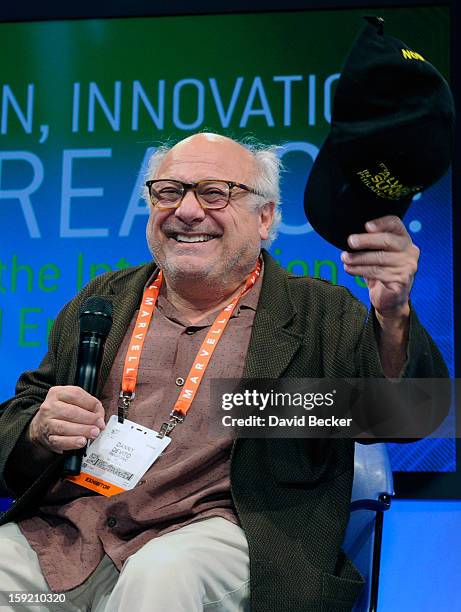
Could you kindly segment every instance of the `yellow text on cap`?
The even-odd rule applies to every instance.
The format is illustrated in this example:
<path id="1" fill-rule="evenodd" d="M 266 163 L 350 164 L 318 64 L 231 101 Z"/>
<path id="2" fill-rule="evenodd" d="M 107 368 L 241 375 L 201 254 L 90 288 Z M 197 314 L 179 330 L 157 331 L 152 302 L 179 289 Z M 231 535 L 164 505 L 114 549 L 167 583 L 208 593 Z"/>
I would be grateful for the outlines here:
<path id="1" fill-rule="evenodd" d="M 424 61 L 426 60 L 418 53 L 408 49 L 401 49 L 403 57 L 406 59 L 413 59 L 417 60 Z"/>

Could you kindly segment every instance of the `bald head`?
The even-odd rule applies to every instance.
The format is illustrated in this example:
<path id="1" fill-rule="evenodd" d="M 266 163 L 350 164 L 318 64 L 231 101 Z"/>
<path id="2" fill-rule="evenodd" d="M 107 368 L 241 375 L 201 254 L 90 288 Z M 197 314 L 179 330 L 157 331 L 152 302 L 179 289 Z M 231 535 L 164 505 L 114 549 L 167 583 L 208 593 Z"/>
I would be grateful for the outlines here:
<path id="1" fill-rule="evenodd" d="M 166 177 L 165 171 L 174 172 L 175 178 L 188 182 L 206 179 L 219 179 L 252 184 L 257 171 L 255 158 L 252 152 L 237 142 L 227 137 L 211 133 L 201 133 L 187 137 L 171 148 L 161 160 L 155 171 L 155 177 Z"/>

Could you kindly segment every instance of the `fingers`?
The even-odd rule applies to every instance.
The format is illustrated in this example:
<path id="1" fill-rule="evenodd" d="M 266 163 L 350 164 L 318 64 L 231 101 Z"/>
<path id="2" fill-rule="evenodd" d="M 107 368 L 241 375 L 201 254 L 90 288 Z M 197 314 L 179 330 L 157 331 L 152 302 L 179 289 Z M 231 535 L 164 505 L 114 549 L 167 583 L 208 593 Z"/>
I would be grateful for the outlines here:
<path id="1" fill-rule="evenodd" d="M 56 418 L 67 422 L 85 425 L 94 425 L 100 428 L 104 428 L 104 416 L 100 414 L 100 411 L 95 412 L 91 412 L 77 405 L 63 402 L 61 400 L 57 400 L 52 404 L 47 404 L 43 406 L 44 413 L 51 419 Z"/>
<path id="2" fill-rule="evenodd" d="M 405 270 L 399 268 L 394 270 L 378 266 L 349 266 L 345 265 L 344 268 L 346 272 L 354 276 L 359 276 L 369 280 L 378 280 L 387 283 L 402 283 L 403 278 L 407 283 L 407 279 L 412 275 Z"/>
<path id="3" fill-rule="evenodd" d="M 413 243 L 402 221 L 397 216 L 385 216 L 366 223 L 367 234 L 352 234 L 348 239 L 348 243 L 355 252 L 344 251 L 341 256 L 345 271 L 353 275 L 385 282 L 406 282 L 416 273 L 419 256 L 419 249 Z"/>
<path id="4" fill-rule="evenodd" d="M 81 448 L 86 444 L 88 440 L 95 439 L 105 427 L 104 414 L 104 409 L 100 401 L 79 387 L 68 386 L 64 387 L 54 387 L 50 389 L 45 400 L 31 422 L 29 429 L 29 436 L 31 441 L 53 452 L 61 453 L 65 450 Z"/>
<path id="5" fill-rule="evenodd" d="M 399 252 L 386 252 L 382 250 L 369 250 L 371 251 L 349 252 L 343 252 L 341 255 L 342 262 L 348 266 L 355 266 L 359 265 L 364 266 L 379 266 L 386 265 L 390 267 L 399 267 L 401 263 L 401 258 Z"/>
<path id="6" fill-rule="evenodd" d="M 78 423 L 71 423 L 61 420 L 53 419 L 48 422 L 46 429 L 48 440 L 50 436 L 65 437 L 84 437 L 87 439 L 94 439 L 100 434 L 100 428 L 89 425 L 82 425 Z"/>
<path id="7" fill-rule="evenodd" d="M 348 245 L 354 250 L 382 250 L 398 252 L 404 249 L 410 238 L 400 235 L 394 234 L 387 232 L 379 232 L 377 233 L 353 234 L 348 237 Z"/>
<path id="8" fill-rule="evenodd" d="M 370 300 L 376 311 L 384 316 L 402 317 L 402 305 L 408 313 L 408 300 L 419 260 L 419 249 L 414 244 L 403 223 L 398 217 L 389 215 L 372 220 L 365 224 L 365 232 L 360 234 L 353 234 L 348 237 L 348 244 L 351 250 L 340 254 L 346 272 L 357 277 L 365 278 L 369 291 Z"/>
<path id="9" fill-rule="evenodd" d="M 419 248 L 412 244 L 403 252 L 387 252 L 383 250 L 375 251 L 367 251 L 355 253 L 343 252 L 341 256 L 345 271 L 352 275 L 365 277 L 388 282 L 398 281 L 416 274 L 419 255 Z"/>
<path id="10" fill-rule="evenodd" d="M 411 244 L 411 239 L 402 221 L 397 216 L 386 216 L 367 222 L 365 225 L 366 233 L 358 234 L 352 234 L 348 239 L 348 245 L 355 250 L 376 250 L 381 249 L 387 251 L 393 251 L 398 252 L 404 250 L 408 244 Z"/>
<path id="11" fill-rule="evenodd" d="M 85 447 L 88 441 L 86 437 L 82 436 L 67 436 L 49 435 L 43 445 L 50 450 L 55 453 L 61 454 L 67 450 L 74 450 Z"/>
<path id="12" fill-rule="evenodd" d="M 365 225 L 366 232 L 388 232 L 399 235 L 404 236 L 408 236 L 408 234 L 404 224 L 403 223 L 400 218 L 394 215 L 389 215 L 382 217 L 368 221 Z"/>
<path id="13" fill-rule="evenodd" d="M 87 439 L 81 436 L 75 437 L 65 436 L 65 437 L 53 435 L 50 435 L 43 444 L 47 449 L 55 453 L 61 454 L 67 450 L 74 450 L 85 447 L 87 443 Z"/>
<path id="14" fill-rule="evenodd" d="M 51 388 L 49 391 L 46 399 L 57 400 L 70 404 L 78 406 L 90 412 L 102 412 L 102 416 L 104 415 L 104 411 L 101 402 L 96 398 L 81 388 L 76 386 L 57 386 Z"/>
<path id="15" fill-rule="evenodd" d="M 57 418 L 90 424 L 104 423 L 104 409 L 100 401 L 79 387 L 73 386 L 57 386 L 50 389 L 45 400 L 40 408 L 48 418 Z"/>

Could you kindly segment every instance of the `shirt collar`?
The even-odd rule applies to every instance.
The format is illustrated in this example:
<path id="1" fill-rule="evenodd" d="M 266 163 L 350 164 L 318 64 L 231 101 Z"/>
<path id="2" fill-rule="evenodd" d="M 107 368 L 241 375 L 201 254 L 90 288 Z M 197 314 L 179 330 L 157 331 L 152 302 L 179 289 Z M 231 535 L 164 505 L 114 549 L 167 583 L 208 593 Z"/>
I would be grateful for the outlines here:
<path id="1" fill-rule="evenodd" d="M 233 313 L 231 319 L 239 316 L 241 311 L 245 309 L 250 309 L 256 311 L 260 295 L 264 271 L 264 263 L 262 260 L 261 272 L 252 289 L 243 295 Z M 165 296 L 160 293 L 157 303 L 158 310 L 167 318 L 185 327 L 191 327 L 191 324 L 184 319 L 180 317 L 175 307 L 167 300 Z M 211 326 L 220 310 L 216 310 L 203 319 L 192 327 L 196 328 L 201 328 Z M 147 286 L 154 281 L 154 277 L 151 277 L 146 285 Z"/>

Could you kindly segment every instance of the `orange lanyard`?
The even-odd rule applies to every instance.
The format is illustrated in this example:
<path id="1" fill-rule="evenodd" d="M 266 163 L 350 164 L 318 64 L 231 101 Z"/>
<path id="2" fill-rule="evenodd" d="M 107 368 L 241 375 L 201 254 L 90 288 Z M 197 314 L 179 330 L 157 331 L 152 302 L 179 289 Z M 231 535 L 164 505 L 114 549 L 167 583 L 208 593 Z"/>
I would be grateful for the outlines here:
<path id="1" fill-rule="evenodd" d="M 159 434 L 159 438 L 171 432 L 177 424 L 182 422 L 190 408 L 203 378 L 212 355 L 241 297 L 253 287 L 261 271 L 261 263 L 258 258 L 256 266 L 248 278 L 243 288 L 217 316 L 199 350 L 192 365 L 183 388 L 170 414 L 170 422 L 162 424 Z M 152 319 L 163 280 L 163 275 L 161 270 L 154 282 L 147 287 L 144 293 L 134 329 L 125 358 L 118 411 L 118 422 L 123 422 L 131 403 L 134 399 L 141 355 L 149 326 Z"/>

